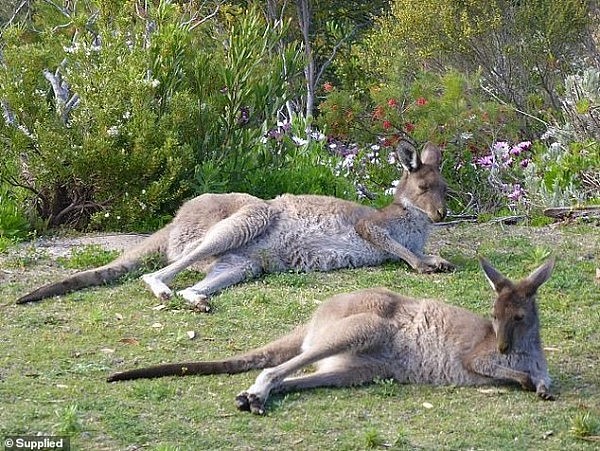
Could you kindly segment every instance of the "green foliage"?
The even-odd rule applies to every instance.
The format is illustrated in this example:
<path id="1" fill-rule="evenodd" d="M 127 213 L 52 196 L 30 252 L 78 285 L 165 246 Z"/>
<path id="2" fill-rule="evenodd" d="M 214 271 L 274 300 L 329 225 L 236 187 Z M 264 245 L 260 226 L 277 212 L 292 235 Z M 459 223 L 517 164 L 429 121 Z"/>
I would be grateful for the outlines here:
<path id="1" fill-rule="evenodd" d="M 79 407 L 75 404 L 66 405 L 62 410 L 55 411 L 55 415 L 58 419 L 59 422 L 55 425 L 55 434 L 63 436 L 65 435 L 72 436 L 80 432 L 84 428 L 79 417 Z"/>
<path id="2" fill-rule="evenodd" d="M 534 153 L 533 164 L 527 168 L 525 176 L 525 184 L 533 200 L 541 206 L 562 206 L 575 204 L 600 203 L 600 142 L 592 141 L 585 143 L 575 141 L 565 146 L 559 142 L 555 142 L 549 145 L 539 142 L 534 145 Z"/>
<path id="3" fill-rule="evenodd" d="M 384 441 L 377 429 L 370 427 L 364 431 L 364 445 L 366 449 L 374 449 L 379 447 L 383 445 Z"/>
<path id="4" fill-rule="evenodd" d="M 387 84 L 378 83 L 369 88 L 368 97 L 358 100 L 353 92 L 330 86 L 330 94 L 319 106 L 321 114 L 318 119 L 319 126 L 347 144 L 339 143 L 333 151 L 343 158 L 338 164 L 338 171 L 375 198 L 388 191 L 399 178 L 402 171 L 395 153 L 396 144 L 402 136 L 409 135 L 419 142 L 431 141 L 443 147 L 443 174 L 451 186 L 450 210 L 458 213 L 467 210 L 476 213 L 502 205 L 506 202 L 488 182 L 488 172 L 480 170 L 474 163 L 487 153 L 500 134 L 507 139 L 514 139 L 519 133 L 519 124 L 512 110 L 494 102 L 485 101 L 476 87 L 477 77 L 467 77 L 456 72 L 448 72 L 441 76 L 424 72 L 418 74 L 410 85 L 401 85 L 391 82 Z M 352 120 L 341 123 L 345 116 L 351 116 Z"/>
<path id="5" fill-rule="evenodd" d="M 7 185 L 0 183 L 0 239 L 5 242 L 24 239 L 29 235 L 29 223 L 22 210 L 19 205 L 19 201 L 13 190 L 9 190 Z"/>
<path id="6" fill-rule="evenodd" d="M 573 436 L 577 438 L 586 440 L 591 439 L 596 441 L 600 440 L 600 420 L 588 410 L 579 412 L 572 418 L 570 431 Z"/>
<path id="7" fill-rule="evenodd" d="M 537 115 L 540 108 L 557 108 L 559 104 L 556 93 L 562 82 L 560 70 L 569 71 L 580 62 L 593 29 L 588 27 L 590 16 L 590 3 L 577 0 L 539 0 L 523 2 L 510 2 L 499 0 L 484 2 L 478 0 L 438 2 L 434 0 L 396 0 L 391 3 L 391 13 L 379 19 L 359 52 L 365 70 L 377 77 L 395 81 L 408 80 L 424 65 L 434 70 L 453 68 L 465 73 L 481 72 L 490 93 L 521 109 L 534 110 Z"/>
<path id="8" fill-rule="evenodd" d="M 298 73 L 301 53 L 295 46 L 280 44 L 286 27 L 267 25 L 256 11 L 251 10 L 232 18 L 224 29 L 209 21 L 193 28 L 180 7 L 163 0 L 156 7 L 150 6 L 143 20 L 135 16 L 132 4 L 93 3 L 78 4 L 67 19 L 51 4 L 42 1 L 34 19 L 39 28 L 13 27 L 5 31 L 4 65 L 0 69 L 0 97 L 4 99 L 13 119 L 0 125 L 0 137 L 6 144 L 6 158 L 0 165 L 18 167 L 17 183 L 29 190 L 39 215 L 51 226 L 62 224 L 110 229 L 152 229 L 164 224 L 183 199 L 202 189 L 221 191 L 249 189 L 248 179 L 257 168 L 255 150 L 262 136 L 276 120 L 277 113 L 289 98 L 294 78 Z"/>

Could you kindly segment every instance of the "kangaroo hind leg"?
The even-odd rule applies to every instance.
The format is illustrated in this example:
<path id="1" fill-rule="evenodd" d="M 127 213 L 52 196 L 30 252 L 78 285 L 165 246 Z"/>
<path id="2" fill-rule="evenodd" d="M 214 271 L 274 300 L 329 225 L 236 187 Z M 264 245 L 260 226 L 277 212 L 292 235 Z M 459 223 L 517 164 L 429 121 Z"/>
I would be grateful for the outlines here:
<path id="1" fill-rule="evenodd" d="M 390 338 L 388 323 L 382 318 L 370 313 L 362 313 L 343 318 L 318 331 L 308 331 L 307 335 L 312 335 L 311 344 L 302 353 L 275 367 L 266 369 L 261 372 L 252 386 L 237 396 L 235 401 L 238 409 L 249 411 L 256 414 L 264 414 L 266 401 L 271 392 L 283 392 L 292 390 L 328 386 L 346 386 L 355 385 L 370 381 L 377 377 L 388 377 L 384 358 L 378 359 L 382 349 Z M 314 374 L 286 379 L 290 375 L 313 363 L 319 368 Z"/>
<path id="2" fill-rule="evenodd" d="M 202 312 L 206 312 L 211 311 L 207 301 L 209 296 L 223 289 L 241 282 L 248 279 L 256 277 L 262 272 L 262 268 L 258 262 L 250 259 L 232 254 L 227 254 L 216 261 L 210 270 L 202 280 L 194 285 L 178 292 L 178 295 L 182 297 L 196 309 Z"/>
<path id="3" fill-rule="evenodd" d="M 180 272 L 195 262 L 208 257 L 220 255 L 244 245 L 263 233 L 270 226 L 271 212 L 268 204 L 263 204 L 253 204 L 241 208 L 230 216 L 218 222 L 209 229 L 202 240 L 194 247 L 190 249 L 178 259 L 156 272 L 144 275 L 142 279 L 158 299 L 169 299 L 173 294 L 167 284 Z"/>

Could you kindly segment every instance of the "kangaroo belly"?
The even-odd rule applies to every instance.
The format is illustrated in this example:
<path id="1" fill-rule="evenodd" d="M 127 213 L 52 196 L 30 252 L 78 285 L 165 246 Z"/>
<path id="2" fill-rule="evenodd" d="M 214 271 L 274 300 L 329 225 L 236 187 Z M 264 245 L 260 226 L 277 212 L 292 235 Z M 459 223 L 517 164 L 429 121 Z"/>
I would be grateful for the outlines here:
<path id="1" fill-rule="evenodd" d="M 377 248 L 360 237 L 354 229 L 353 224 L 334 217 L 322 217 L 318 218 L 301 218 L 297 219 L 281 218 L 262 236 L 258 238 L 245 251 L 263 260 L 263 266 L 270 271 L 281 271 L 292 269 L 303 271 L 327 271 L 335 269 L 378 265 L 387 260 L 392 260 L 393 256 Z"/>

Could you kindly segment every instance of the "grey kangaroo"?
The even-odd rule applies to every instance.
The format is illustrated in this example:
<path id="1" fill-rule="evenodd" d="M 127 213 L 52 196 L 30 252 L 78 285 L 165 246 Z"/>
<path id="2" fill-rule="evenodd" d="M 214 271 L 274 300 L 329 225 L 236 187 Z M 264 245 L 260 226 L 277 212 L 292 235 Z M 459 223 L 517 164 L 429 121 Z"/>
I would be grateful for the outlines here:
<path id="1" fill-rule="evenodd" d="M 484 259 L 480 259 L 481 267 L 496 293 L 491 322 L 467 310 L 432 300 L 411 299 L 382 288 L 368 289 L 334 296 L 321 305 L 308 323 L 297 328 L 289 334 L 262 347 L 241 355 L 218 361 L 175 363 L 114 373 L 108 377 L 108 382 L 153 377 L 239 373 L 254 369 L 263 369 L 252 386 L 238 395 L 235 400 L 238 409 L 263 415 L 269 394 L 326 386 L 340 387 L 368 383 L 377 378 L 392 378 L 400 383 L 480 385 L 516 382 L 525 389 L 534 391 L 544 400 L 555 399 L 549 390 L 551 382 L 540 338 L 539 321 L 535 297 L 538 288 L 550 277 L 555 261 L 550 259 L 518 283 L 511 282 Z M 314 373 L 293 377 L 289 376 L 312 363 L 317 367 Z"/>
<path id="2" fill-rule="evenodd" d="M 169 299 L 173 294 L 167 284 L 181 271 L 189 266 L 206 274 L 200 282 L 179 292 L 182 297 L 201 311 L 208 311 L 207 300 L 209 296 L 227 287 L 258 276 L 264 272 L 331 270 L 342 268 L 373 266 L 389 261 L 403 260 L 415 270 L 422 273 L 451 270 L 453 265 L 440 257 L 423 254 L 430 223 L 444 219 L 446 211 L 445 203 L 446 185 L 440 173 L 441 150 L 429 142 L 419 154 L 412 144 L 402 140 L 396 151 L 405 170 L 391 205 L 378 209 L 333 197 L 310 195 L 283 195 L 271 200 L 263 200 L 247 194 L 203 194 L 185 203 L 172 222 L 109 264 L 98 268 L 77 273 L 61 281 L 48 284 L 18 299 L 16 303 L 25 303 L 112 281 L 140 266 L 145 255 L 157 251 L 164 256 L 169 264 L 156 272 L 144 275 L 143 279 L 154 295 L 161 299 Z"/>

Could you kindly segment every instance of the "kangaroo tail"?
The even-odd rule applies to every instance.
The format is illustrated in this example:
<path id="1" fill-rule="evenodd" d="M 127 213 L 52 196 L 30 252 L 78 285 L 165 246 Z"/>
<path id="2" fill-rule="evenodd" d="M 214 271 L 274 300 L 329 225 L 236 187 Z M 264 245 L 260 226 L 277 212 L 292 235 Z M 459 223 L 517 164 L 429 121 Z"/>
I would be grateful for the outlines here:
<path id="1" fill-rule="evenodd" d="M 254 369 L 262 369 L 276 366 L 301 353 L 301 348 L 305 333 L 305 326 L 300 326 L 292 332 L 260 348 L 227 359 L 215 361 L 171 363 L 114 373 L 107 377 L 107 382 L 111 382 L 145 378 L 155 378 L 169 376 L 207 375 L 220 374 L 235 374 L 244 372 Z"/>
<path id="2" fill-rule="evenodd" d="M 153 234 L 113 261 L 103 266 L 96 268 L 79 272 L 72 275 L 63 280 L 45 285 L 19 298 L 15 303 L 20 304 L 37 301 L 54 296 L 61 295 L 87 287 L 101 285 L 115 280 L 129 272 L 138 268 L 142 263 L 145 256 L 153 252 L 164 252 L 164 248 L 167 241 L 170 228 L 167 226 Z"/>

